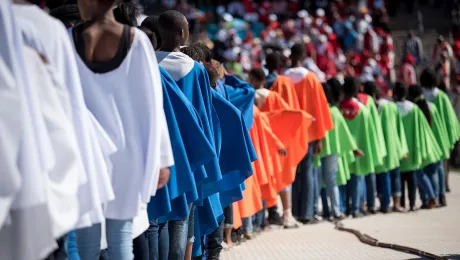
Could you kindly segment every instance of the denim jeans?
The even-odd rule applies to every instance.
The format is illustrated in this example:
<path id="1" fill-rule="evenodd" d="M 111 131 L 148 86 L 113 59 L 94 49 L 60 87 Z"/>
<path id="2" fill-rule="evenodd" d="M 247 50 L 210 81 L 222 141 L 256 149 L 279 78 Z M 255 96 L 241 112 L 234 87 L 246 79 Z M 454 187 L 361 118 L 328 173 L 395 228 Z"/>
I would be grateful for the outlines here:
<path id="1" fill-rule="evenodd" d="M 318 182 L 317 187 L 322 187 L 323 183 L 326 183 L 326 188 L 327 194 L 331 202 L 331 212 L 334 216 L 338 216 L 342 213 L 339 207 L 339 191 L 336 179 L 337 179 L 338 161 L 338 155 L 334 154 L 335 155 L 330 155 L 325 157 L 321 159 L 321 166 L 317 169 L 318 177 Z M 319 202 L 317 198 L 316 203 Z"/>
<path id="2" fill-rule="evenodd" d="M 315 141 L 309 143 L 309 149 L 307 154 L 301 162 L 299 166 L 299 170 L 296 175 L 296 177 L 292 186 L 292 213 L 294 217 L 300 220 L 307 220 L 312 219 L 314 215 L 315 197 L 317 201 L 318 193 L 318 186 L 316 170 L 313 169 L 312 161 L 314 155 Z"/>
<path id="3" fill-rule="evenodd" d="M 206 236 L 204 241 L 205 245 L 203 249 L 205 252 L 206 259 L 211 260 L 218 260 L 219 258 L 220 253 L 223 249 L 222 245 L 224 232 L 224 222 L 220 223 L 219 227 L 210 234 Z"/>
<path id="4" fill-rule="evenodd" d="M 192 205 L 190 211 L 190 213 L 188 221 L 187 241 L 187 243 L 193 243 L 195 242 L 195 238 L 194 234 L 195 230 L 194 231 L 195 223 L 195 207 L 196 206 Z"/>
<path id="5" fill-rule="evenodd" d="M 134 258 L 133 251 L 132 228 L 132 220 L 120 220 L 106 219 L 106 235 L 108 247 L 108 253 L 110 260 L 131 260 Z M 101 234 L 101 224 L 97 224 L 87 228 L 80 229 L 76 231 L 78 249 L 81 259 L 88 260 L 98 260 L 99 258 Z"/>
<path id="6" fill-rule="evenodd" d="M 351 174 L 351 178 L 347 183 L 347 190 L 346 194 L 347 196 L 346 203 L 347 213 L 350 214 L 357 213 L 360 211 L 361 201 L 361 195 L 362 191 L 361 187 L 363 183 L 364 178 L 363 176 L 359 176 L 355 174 Z M 350 198 L 351 200 L 351 205 L 350 202 Z"/>
<path id="7" fill-rule="evenodd" d="M 436 198 L 435 192 L 430 180 L 430 179 L 427 174 L 425 174 L 426 167 L 425 169 L 421 169 L 416 171 L 417 184 L 418 184 L 420 196 L 423 204 L 425 204 L 431 199 Z M 434 173 L 430 173 L 431 176 Z"/>
<path id="8" fill-rule="evenodd" d="M 231 204 L 225 208 L 224 211 L 224 220 L 225 226 L 226 228 L 230 228 L 233 227 L 233 211 L 232 204 Z"/>
<path id="9" fill-rule="evenodd" d="M 169 236 L 168 223 L 159 224 L 157 220 L 154 220 L 150 222 L 149 229 L 145 233 L 148 240 L 149 246 L 149 260 L 167 260 L 169 251 Z"/>
<path id="10" fill-rule="evenodd" d="M 185 219 L 174 221 L 168 221 L 169 237 L 169 249 L 168 260 L 182 260 L 184 259 L 187 241 L 188 229 L 188 217 L 184 218 Z"/>
<path id="11" fill-rule="evenodd" d="M 436 198 L 439 198 L 440 190 L 439 181 L 439 177 L 438 172 L 440 168 L 440 166 L 438 165 L 442 164 L 442 161 L 435 163 L 428 166 L 424 168 L 424 172 L 425 174 L 428 178 L 429 179 L 434 191 Z"/>
<path id="12" fill-rule="evenodd" d="M 391 181 L 390 172 L 386 172 L 384 173 L 380 173 L 376 175 L 377 179 L 377 190 L 380 201 L 381 207 L 383 209 L 387 209 L 390 207 L 391 199 Z"/>
<path id="13" fill-rule="evenodd" d="M 372 173 L 365 176 L 365 184 L 366 190 L 365 197 L 366 195 L 367 206 L 368 210 L 375 210 L 376 208 L 375 200 L 376 192 L 376 177 L 375 173 Z"/>
<path id="14" fill-rule="evenodd" d="M 80 257 L 78 253 L 78 249 L 77 244 L 75 231 L 72 231 L 68 233 L 67 243 L 66 247 L 67 246 L 68 259 L 71 260 L 80 260 Z"/>
<path id="15" fill-rule="evenodd" d="M 263 228 L 265 225 L 265 219 L 266 205 L 265 201 L 262 202 L 263 208 L 263 209 L 255 214 L 253 217 L 253 226 L 254 228 L 258 227 L 259 228 Z"/>
<path id="16" fill-rule="evenodd" d="M 149 254 L 150 254 L 148 239 L 146 234 L 145 232 L 143 233 L 133 240 L 133 245 L 134 259 L 137 260 L 150 260 Z"/>
<path id="17" fill-rule="evenodd" d="M 347 211 L 347 204 L 348 206 L 347 199 L 347 185 L 342 185 L 340 186 L 339 187 L 340 206 L 340 210 L 343 214 L 344 213 Z"/>
<path id="18" fill-rule="evenodd" d="M 330 217 L 331 215 L 328 199 L 326 188 L 321 188 L 320 194 L 322 205 L 323 215 L 321 215 L 325 218 Z M 339 206 L 341 204 L 340 200 L 339 202 Z"/>
<path id="19" fill-rule="evenodd" d="M 401 197 L 402 191 L 401 176 L 400 169 L 398 168 L 395 169 L 390 171 L 391 188 L 391 192 L 393 196 L 397 197 Z"/>
<path id="20" fill-rule="evenodd" d="M 440 161 L 439 164 L 438 174 L 439 186 L 439 195 L 441 196 L 445 195 L 446 191 L 446 181 L 445 176 L 444 161 Z"/>
<path id="21" fill-rule="evenodd" d="M 252 216 L 247 218 L 242 218 L 242 225 L 243 231 L 245 234 L 249 234 L 253 233 L 253 218 Z"/>

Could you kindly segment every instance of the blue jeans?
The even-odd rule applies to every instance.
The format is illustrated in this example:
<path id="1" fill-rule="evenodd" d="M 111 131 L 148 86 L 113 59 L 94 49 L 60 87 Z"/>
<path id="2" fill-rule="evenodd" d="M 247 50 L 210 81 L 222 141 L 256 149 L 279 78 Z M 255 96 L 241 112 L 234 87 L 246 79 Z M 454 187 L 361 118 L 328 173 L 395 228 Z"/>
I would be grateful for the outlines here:
<path id="1" fill-rule="evenodd" d="M 326 188 L 321 188 L 320 195 L 322 203 L 323 215 L 324 218 L 330 217 L 331 216 L 330 209 L 328 201 L 327 193 Z M 341 205 L 341 202 L 340 203 Z"/>
<path id="2" fill-rule="evenodd" d="M 339 186 L 340 206 L 340 210 L 342 213 L 346 212 L 347 208 L 347 185 L 343 185 Z"/>
<path id="3" fill-rule="evenodd" d="M 187 243 L 192 243 L 192 245 L 195 241 L 196 240 L 194 235 L 195 229 L 195 207 L 196 206 L 192 205 L 190 211 L 188 222 L 187 241 Z"/>
<path id="4" fill-rule="evenodd" d="M 132 228 L 132 220 L 120 220 L 106 219 L 106 234 L 108 249 L 107 249 L 110 260 L 131 260 L 134 258 L 133 251 Z M 80 229 L 76 231 L 77 243 L 80 257 L 84 260 L 98 260 L 99 258 L 101 234 L 101 224 L 97 224 L 87 228 Z"/>
<path id="5" fill-rule="evenodd" d="M 377 188 L 376 187 L 376 177 L 375 173 L 373 173 L 365 176 L 366 197 L 367 205 L 368 210 L 374 210 L 376 209 L 375 198 Z"/>
<path id="6" fill-rule="evenodd" d="M 445 174 L 444 165 L 444 161 L 440 161 L 439 164 L 438 174 L 439 186 L 439 195 L 441 196 L 445 195 L 446 191 L 446 183 Z"/>
<path id="7" fill-rule="evenodd" d="M 436 174 L 431 172 L 428 174 L 425 173 L 427 166 L 425 169 L 421 169 L 416 171 L 417 184 L 418 184 L 420 196 L 423 204 L 425 204 L 431 199 L 436 198 L 435 192 L 429 177 L 427 176 L 430 175 Z M 436 169 L 435 167 L 432 168 Z"/>
<path id="8" fill-rule="evenodd" d="M 381 207 L 383 209 L 387 209 L 390 207 L 391 199 L 391 181 L 390 172 L 384 172 L 386 173 L 381 173 L 377 174 L 377 190 L 380 201 Z"/>
<path id="9" fill-rule="evenodd" d="M 202 247 L 203 251 L 203 256 L 207 259 L 219 259 L 219 256 L 223 248 L 222 246 L 224 231 L 224 224 L 222 221 L 219 225 L 219 227 L 210 234 L 206 236 L 205 237 L 203 242 L 204 242 Z"/>
<path id="10" fill-rule="evenodd" d="M 314 170 L 312 162 L 314 154 L 314 150 L 316 141 L 314 141 L 309 143 L 309 149 L 307 154 L 301 162 L 299 166 L 299 170 L 296 175 L 296 177 L 292 186 L 292 213 L 294 217 L 300 220 L 308 220 L 313 218 L 314 214 L 315 202 L 315 198 L 318 199 L 318 184 L 316 170 Z"/>
<path id="11" fill-rule="evenodd" d="M 253 217 L 252 216 L 247 218 L 242 218 L 242 223 L 243 233 L 248 234 L 254 233 L 253 232 L 253 220 L 252 222 Z"/>
<path id="12" fill-rule="evenodd" d="M 262 201 L 263 207 L 264 208 L 253 216 L 253 226 L 259 228 L 263 228 L 265 225 L 265 219 L 266 205 L 265 201 Z"/>
<path id="13" fill-rule="evenodd" d="M 402 191 L 401 175 L 399 167 L 395 169 L 390 171 L 391 188 L 391 192 L 393 196 L 397 197 L 401 197 Z"/>
<path id="14" fill-rule="evenodd" d="M 184 219 L 176 221 L 168 221 L 169 237 L 169 249 L 168 260 L 183 260 L 185 256 L 188 232 L 188 217 L 184 218 Z"/>
<path id="15" fill-rule="evenodd" d="M 359 176 L 355 174 L 351 174 L 351 178 L 347 183 L 347 197 L 346 202 L 347 212 L 348 214 L 359 213 L 360 210 L 362 187 L 361 187 L 364 181 L 364 176 Z M 350 202 L 350 198 L 351 200 L 351 205 Z"/>
<path id="16" fill-rule="evenodd" d="M 159 224 L 157 220 L 155 220 L 150 222 L 149 229 L 145 233 L 147 237 L 149 245 L 149 260 L 167 260 L 169 251 L 169 236 L 168 223 Z"/>
<path id="17" fill-rule="evenodd" d="M 77 244 L 76 235 L 75 231 L 72 231 L 68 233 L 67 245 L 67 249 L 68 255 L 69 260 L 80 260 L 80 257 L 78 253 L 78 249 Z"/>
<path id="18" fill-rule="evenodd" d="M 338 216 L 342 213 L 339 207 L 339 190 L 337 184 L 338 157 L 335 153 L 334 155 L 330 155 L 325 157 L 321 159 L 321 165 L 318 169 L 318 182 L 317 187 L 322 187 L 323 183 L 326 183 L 326 188 L 327 194 L 331 202 L 331 209 L 333 216 Z"/>

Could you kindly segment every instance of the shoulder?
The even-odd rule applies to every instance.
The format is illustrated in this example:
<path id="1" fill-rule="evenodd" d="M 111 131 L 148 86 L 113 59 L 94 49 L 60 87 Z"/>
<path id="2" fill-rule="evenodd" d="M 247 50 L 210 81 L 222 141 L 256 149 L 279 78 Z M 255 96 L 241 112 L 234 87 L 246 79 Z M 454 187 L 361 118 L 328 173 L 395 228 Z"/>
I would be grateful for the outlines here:
<path id="1" fill-rule="evenodd" d="M 174 81 L 178 81 L 186 76 L 191 72 L 195 70 L 203 71 L 204 70 L 203 66 L 202 66 L 186 55 L 180 52 L 168 52 L 156 51 L 156 57 L 160 66 L 162 66 L 170 75 L 174 80 Z"/>
<path id="2" fill-rule="evenodd" d="M 342 114 L 345 118 L 350 120 L 356 118 L 360 111 L 362 111 L 366 108 L 360 102 L 355 99 L 351 99 L 349 100 L 345 100 L 341 102 L 340 101 L 339 107 Z"/>
<path id="3" fill-rule="evenodd" d="M 411 102 L 406 100 L 406 101 L 401 102 L 397 102 L 397 106 L 399 111 L 402 116 L 405 116 L 409 114 L 409 113 L 418 109 L 419 108 L 415 106 L 414 103 Z"/>
<path id="4" fill-rule="evenodd" d="M 296 84 L 304 80 L 309 74 L 314 74 L 308 72 L 310 71 L 303 67 L 298 67 L 296 68 L 291 68 L 285 71 L 284 74 L 286 76 L 291 79 L 294 84 Z"/>

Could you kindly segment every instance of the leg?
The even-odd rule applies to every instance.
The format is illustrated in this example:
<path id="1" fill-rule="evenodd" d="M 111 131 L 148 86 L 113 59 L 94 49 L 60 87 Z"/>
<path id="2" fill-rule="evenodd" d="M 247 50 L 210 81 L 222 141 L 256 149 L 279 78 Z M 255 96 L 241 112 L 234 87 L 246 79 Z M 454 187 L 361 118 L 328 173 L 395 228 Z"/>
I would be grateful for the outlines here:
<path id="1" fill-rule="evenodd" d="M 209 235 L 207 237 L 207 259 L 212 260 L 218 260 L 221 252 L 222 250 L 222 246 L 224 227 L 224 223 L 222 222 L 216 230 Z"/>
<path id="2" fill-rule="evenodd" d="M 439 201 L 442 207 L 443 206 L 447 206 L 446 198 L 445 196 L 446 190 L 445 175 L 444 164 L 442 160 L 439 164 L 439 168 L 437 172 L 438 173 L 439 191 Z"/>
<path id="3" fill-rule="evenodd" d="M 78 253 L 77 241 L 76 240 L 76 235 L 75 231 L 72 231 L 68 233 L 67 245 L 67 249 L 68 255 L 69 260 L 80 260 L 80 257 Z"/>
<path id="4" fill-rule="evenodd" d="M 351 199 L 351 214 L 356 217 L 359 216 L 360 206 L 361 201 L 360 199 L 361 189 L 361 185 L 363 181 L 363 176 L 358 176 L 354 174 L 351 175 L 350 183 L 351 191 L 350 189 L 351 195 L 350 193 Z"/>
<path id="5" fill-rule="evenodd" d="M 227 244 L 229 247 L 233 247 L 234 245 L 231 235 L 232 235 L 233 223 L 233 217 L 232 204 L 230 205 L 224 209 L 224 225 L 225 223 L 224 230 L 224 239 Z"/>
<path id="6" fill-rule="evenodd" d="M 99 257 L 100 248 L 101 232 L 101 224 L 97 224 L 90 227 L 76 230 L 77 245 L 78 247 L 80 258 L 86 260 L 97 260 Z"/>
<path id="7" fill-rule="evenodd" d="M 338 155 L 334 154 L 336 155 L 331 155 L 322 159 L 322 169 L 323 177 L 325 181 L 327 189 L 327 194 L 331 202 L 332 214 L 335 217 L 339 217 L 343 214 L 339 207 L 340 202 L 339 201 L 339 190 L 337 184 L 338 159 Z M 326 200 L 326 206 L 327 204 L 327 198 Z"/>
<path id="8" fill-rule="evenodd" d="M 329 206 L 328 198 L 326 188 L 321 188 L 321 192 L 320 193 L 322 205 L 323 214 L 323 218 L 327 218 L 331 217 L 331 214 Z"/>
<path id="9" fill-rule="evenodd" d="M 133 246 L 134 258 L 137 260 L 149 260 L 149 246 L 147 236 L 144 232 L 143 234 L 142 234 L 133 240 Z"/>
<path id="10" fill-rule="evenodd" d="M 449 192 L 450 192 L 449 177 L 450 169 L 450 165 L 449 160 L 445 160 L 444 163 L 445 179 L 446 187 L 446 191 Z M 457 145 L 459 145 L 458 142 Z"/>
<path id="11" fill-rule="evenodd" d="M 381 204 L 381 211 L 384 212 L 388 212 L 390 206 L 391 190 L 391 183 L 390 185 L 391 180 L 390 176 L 390 172 L 384 172 L 386 173 L 381 173 L 376 176 L 378 181 L 377 181 L 379 189 L 379 196 Z"/>
<path id="12" fill-rule="evenodd" d="M 339 194 L 340 200 L 339 198 L 340 204 L 340 211 L 343 213 L 347 212 L 346 211 L 346 207 L 347 189 L 347 185 L 343 185 L 338 187 L 339 189 Z"/>
<path id="13" fill-rule="evenodd" d="M 167 222 L 165 223 L 159 224 L 158 235 L 158 245 L 159 255 L 158 255 L 160 260 L 167 259 L 169 258 L 169 223 Z"/>
<path id="14" fill-rule="evenodd" d="M 133 220 L 120 220 L 106 219 L 106 233 L 108 248 L 108 252 L 110 260 L 132 260 L 134 257 L 133 252 L 132 229 Z"/>
<path id="15" fill-rule="evenodd" d="M 188 217 L 184 218 L 185 219 L 174 221 L 168 221 L 169 237 L 169 251 L 168 260 L 182 260 L 184 259 L 187 241 L 188 223 Z"/>
<path id="16" fill-rule="evenodd" d="M 408 180 L 409 180 L 408 172 L 405 172 L 400 174 L 401 178 L 401 198 L 400 203 L 403 209 L 407 205 L 405 204 L 406 200 L 405 183 L 409 184 Z"/>
<path id="17" fill-rule="evenodd" d="M 416 196 L 416 191 L 417 183 L 416 174 L 414 170 L 413 172 L 409 172 L 405 173 L 406 175 L 408 187 L 409 204 L 410 210 L 413 211 L 415 210 Z"/>
<path id="18" fill-rule="evenodd" d="M 328 203 L 327 192 L 326 192 L 324 176 L 323 164 L 323 160 L 321 160 L 321 166 L 316 169 L 317 173 L 318 182 L 318 186 L 320 190 L 320 195 L 322 203 L 323 216 L 324 218 L 328 218 L 330 217 L 330 213 Z M 315 202 L 316 205 L 315 208 L 318 208 L 318 202 Z"/>
<path id="19" fill-rule="evenodd" d="M 247 217 L 249 218 L 243 218 L 242 220 L 243 232 L 245 236 L 247 239 L 251 239 L 252 238 L 253 228 L 252 217 Z"/>
<path id="20" fill-rule="evenodd" d="M 195 220 L 194 216 L 195 214 L 195 206 L 191 206 L 189 218 L 188 222 L 187 241 L 185 257 L 185 260 L 191 260 L 192 256 L 193 246 L 194 241 L 195 243 L 194 230 L 195 224 L 194 226 Z"/>
<path id="21" fill-rule="evenodd" d="M 440 192 L 438 177 L 438 174 L 439 166 L 441 162 L 436 163 L 432 164 L 425 168 L 425 173 L 430 181 L 431 184 L 433 188 L 434 192 L 436 198 L 439 198 Z"/>
<path id="22" fill-rule="evenodd" d="M 370 174 L 365 177 L 366 185 L 367 206 L 369 212 L 371 213 L 375 213 L 376 211 L 375 201 L 376 187 L 376 177 L 374 173 L 373 173 L 371 174 Z"/>
<path id="23" fill-rule="evenodd" d="M 401 205 L 401 176 L 399 168 L 392 170 L 390 172 L 391 187 L 391 191 L 393 198 L 393 210 L 398 211 L 402 210 Z"/>
<path id="24" fill-rule="evenodd" d="M 150 225 L 148 229 L 145 233 L 146 236 L 148 241 L 149 247 L 149 260 L 158 260 L 159 258 L 159 238 L 158 240 L 159 234 L 159 225 L 157 220 L 153 220 L 155 221 L 150 221 Z"/>
<path id="25" fill-rule="evenodd" d="M 434 193 L 434 190 L 428 177 L 425 173 L 423 169 L 416 171 L 416 176 L 419 189 L 421 194 L 425 193 L 427 198 L 427 208 L 432 208 L 437 205 L 436 197 Z"/>
<path id="26" fill-rule="evenodd" d="M 283 208 L 283 214 L 282 225 L 286 228 L 294 228 L 298 226 L 293 222 L 296 222 L 292 219 L 291 200 L 291 187 L 287 187 L 287 188 L 279 193 L 282 202 Z M 275 213 L 279 216 L 278 212 Z"/>

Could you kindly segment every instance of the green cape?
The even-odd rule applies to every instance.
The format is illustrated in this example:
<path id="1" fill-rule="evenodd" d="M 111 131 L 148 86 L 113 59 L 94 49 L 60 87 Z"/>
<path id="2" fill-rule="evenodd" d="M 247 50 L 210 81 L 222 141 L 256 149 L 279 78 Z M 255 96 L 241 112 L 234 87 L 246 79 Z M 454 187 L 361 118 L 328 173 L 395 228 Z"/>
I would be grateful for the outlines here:
<path id="1" fill-rule="evenodd" d="M 449 159 L 450 155 L 450 151 L 451 147 L 449 139 L 448 132 L 446 128 L 446 126 L 443 122 L 440 114 L 438 110 L 434 104 L 433 103 L 429 103 L 430 112 L 432 120 L 432 130 L 441 151 L 442 159 Z"/>
<path id="2" fill-rule="evenodd" d="M 447 132 L 450 144 L 450 149 L 452 149 L 457 141 L 459 140 L 460 136 L 460 127 L 459 122 L 452 105 L 450 100 L 446 93 L 435 88 L 436 96 L 432 101 L 438 110 L 441 119 L 445 125 Z"/>
<path id="3" fill-rule="evenodd" d="M 384 173 L 397 168 L 400 166 L 400 161 L 408 154 L 408 150 L 406 138 L 402 121 L 401 116 L 399 112 L 396 104 L 387 100 L 382 99 L 378 101 L 379 107 L 379 111 L 382 129 L 385 143 L 386 151 L 396 151 L 394 152 L 387 152 L 387 156 L 383 160 L 383 164 L 377 167 L 376 172 L 379 173 Z"/>
<path id="4" fill-rule="evenodd" d="M 381 120 L 379 114 L 377 107 L 374 100 L 371 96 L 367 95 L 364 95 L 368 97 L 367 101 L 366 106 L 369 110 L 370 111 L 372 120 L 375 127 L 375 137 L 377 141 L 378 148 L 376 153 L 375 156 L 381 160 L 381 163 L 376 165 L 380 166 L 384 164 L 384 160 L 383 159 L 387 156 L 387 152 L 386 145 L 382 128 Z"/>

